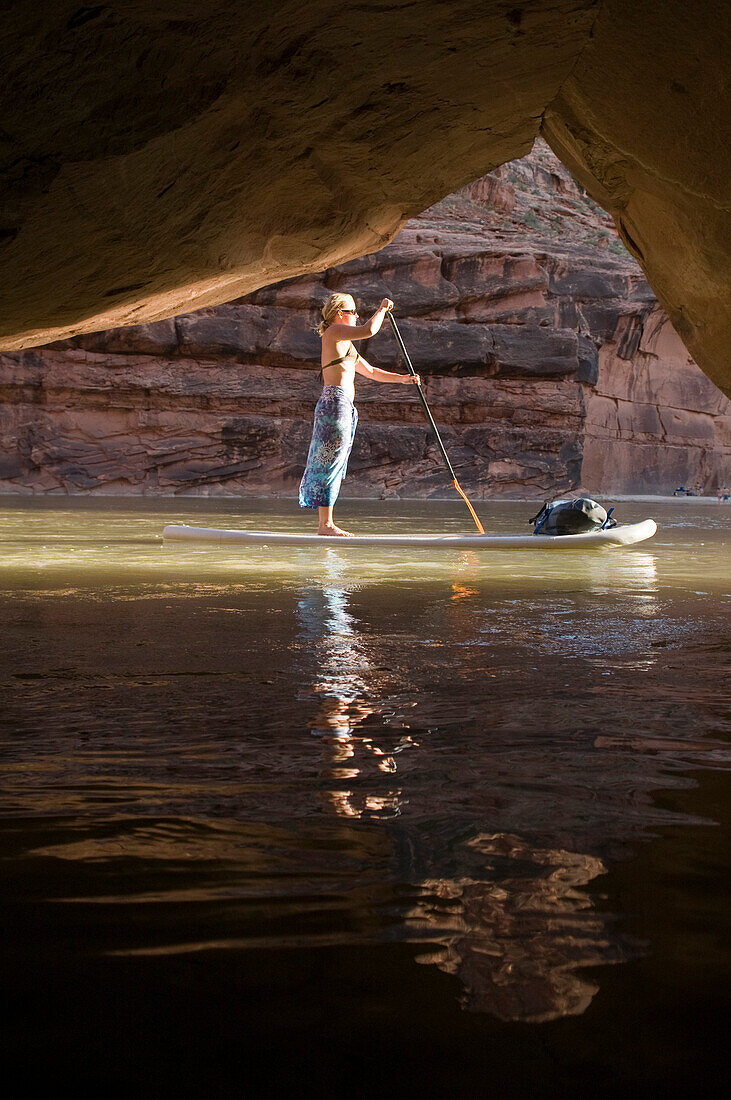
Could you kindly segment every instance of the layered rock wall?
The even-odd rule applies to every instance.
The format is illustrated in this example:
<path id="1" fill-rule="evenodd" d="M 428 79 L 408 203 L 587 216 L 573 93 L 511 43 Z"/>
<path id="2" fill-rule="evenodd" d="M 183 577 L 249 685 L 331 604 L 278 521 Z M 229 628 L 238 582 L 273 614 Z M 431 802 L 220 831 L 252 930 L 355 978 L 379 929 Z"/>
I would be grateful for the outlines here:
<path id="1" fill-rule="evenodd" d="M 597 384 L 587 396 L 582 476 L 585 483 L 605 490 L 644 491 L 667 491 L 667 487 L 683 485 L 712 491 L 731 482 L 731 418 L 728 399 L 697 369 L 661 307 L 655 307 L 640 326 L 628 326 L 619 339 L 600 348 Z M 627 359 L 620 354 L 628 339 L 633 347 L 629 372 Z"/>
<path id="2" fill-rule="evenodd" d="M 640 271 L 618 241 L 609 217 L 595 206 L 545 146 L 538 142 L 531 156 L 502 167 L 427 210 L 382 251 L 314 275 L 286 281 L 231 303 L 169 320 L 82 336 L 60 344 L 0 355 L 0 487 L 5 491 L 116 493 L 294 494 L 305 462 L 319 381 L 318 305 L 331 290 L 350 290 L 363 311 L 393 297 L 401 330 L 461 481 L 475 497 L 546 496 L 582 486 L 592 492 L 665 492 L 682 483 L 712 487 L 729 479 L 729 403 L 690 359 Z M 445 495 L 451 490 L 412 389 L 358 380 L 360 423 L 343 496 Z M 387 369 L 404 369 L 388 324 L 360 350 L 368 360 Z"/>

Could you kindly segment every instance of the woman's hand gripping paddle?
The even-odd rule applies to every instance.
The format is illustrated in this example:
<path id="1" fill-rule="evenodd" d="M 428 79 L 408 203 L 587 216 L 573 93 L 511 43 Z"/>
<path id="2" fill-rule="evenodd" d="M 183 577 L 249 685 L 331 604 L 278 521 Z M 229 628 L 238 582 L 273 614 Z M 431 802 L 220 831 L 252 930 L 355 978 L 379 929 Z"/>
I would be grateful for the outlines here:
<path id="1" fill-rule="evenodd" d="M 471 503 L 462 489 L 458 481 L 425 398 L 420 384 L 417 384 L 418 393 L 425 412 L 448 470 L 452 478 L 453 486 L 465 502 L 480 534 L 485 534 L 484 529 Z M 412 376 L 417 376 L 392 313 L 388 311 L 387 315 L 408 368 Z"/>

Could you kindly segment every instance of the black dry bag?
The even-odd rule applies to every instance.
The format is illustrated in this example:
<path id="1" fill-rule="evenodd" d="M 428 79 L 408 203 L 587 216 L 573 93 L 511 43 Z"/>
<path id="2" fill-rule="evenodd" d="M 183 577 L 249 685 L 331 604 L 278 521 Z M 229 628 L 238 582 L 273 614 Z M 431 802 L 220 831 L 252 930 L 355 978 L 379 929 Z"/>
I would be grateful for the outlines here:
<path id="1" fill-rule="evenodd" d="M 612 508 L 608 513 L 601 505 L 589 498 L 577 498 L 575 499 L 563 499 L 544 504 L 540 511 L 529 522 L 535 525 L 533 535 L 562 535 L 586 533 L 617 525 L 611 518 Z"/>

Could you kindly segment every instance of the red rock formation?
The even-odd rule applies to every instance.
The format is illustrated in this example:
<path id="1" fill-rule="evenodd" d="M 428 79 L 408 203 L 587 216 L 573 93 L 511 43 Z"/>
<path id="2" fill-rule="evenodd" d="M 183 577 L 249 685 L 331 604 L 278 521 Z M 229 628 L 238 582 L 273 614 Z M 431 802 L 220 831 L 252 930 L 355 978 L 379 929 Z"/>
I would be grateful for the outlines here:
<path id="1" fill-rule="evenodd" d="M 426 211 L 382 251 L 314 275 L 285 281 L 232 303 L 157 323 L 88 334 L 54 346 L 0 355 L 0 486 L 7 491 L 237 494 L 294 493 L 306 455 L 318 382 L 317 304 L 331 289 L 350 289 L 362 307 L 373 308 L 384 295 L 394 298 L 401 329 L 463 485 L 475 495 L 544 497 L 583 485 L 593 493 L 672 490 L 677 484 L 729 482 L 729 403 L 691 361 L 634 261 L 617 240 L 610 217 L 594 205 L 542 142 L 528 158 L 504 166 Z M 357 400 L 361 419 L 343 495 L 446 495 L 451 491 L 413 391 L 359 380 Z M 376 365 L 400 369 L 398 353 L 388 325 L 362 351 Z"/>

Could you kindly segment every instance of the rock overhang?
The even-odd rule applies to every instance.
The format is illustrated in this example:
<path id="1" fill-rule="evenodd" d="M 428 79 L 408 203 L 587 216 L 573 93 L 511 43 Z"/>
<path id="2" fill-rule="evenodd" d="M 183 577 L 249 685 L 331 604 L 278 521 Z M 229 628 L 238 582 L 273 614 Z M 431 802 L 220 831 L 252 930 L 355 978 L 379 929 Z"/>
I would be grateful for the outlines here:
<path id="1" fill-rule="evenodd" d="M 156 320 L 234 298 L 281 279 L 323 269 L 383 247 L 412 215 L 497 165 L 527 152 L 539 130 L 595 199 L 607 208 L 696 360 L 718 384 L 728 386 L 728 144 L 725 140 L 726 6 L 715 0 L 539 0 L 521 4 L 477 0 L 347 8 L 331 0 L 252 7 L 215 0 L 176 0 L 154 5 L 127 0 L 86 7 L 62 1 L 43 11 L 12 0 L 4 17 L 6 79 L 12 91 L 1 126 L 0 348 L 30 347 L 76 333 Z"/>

